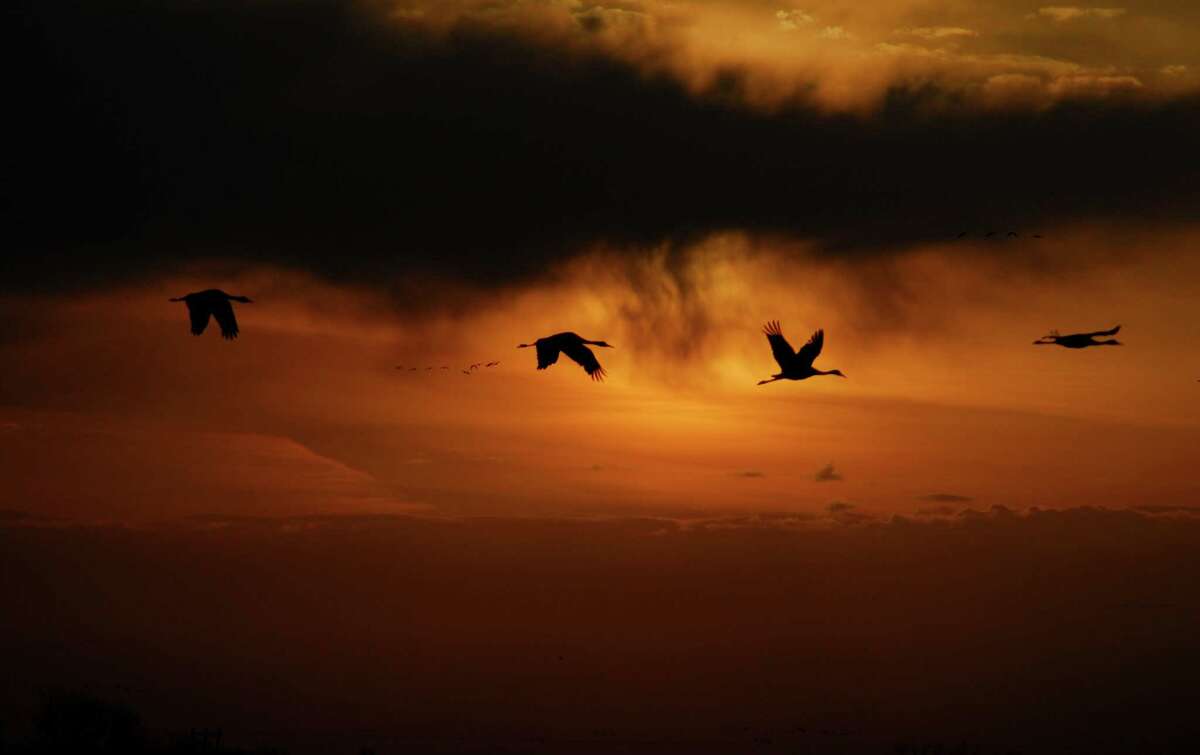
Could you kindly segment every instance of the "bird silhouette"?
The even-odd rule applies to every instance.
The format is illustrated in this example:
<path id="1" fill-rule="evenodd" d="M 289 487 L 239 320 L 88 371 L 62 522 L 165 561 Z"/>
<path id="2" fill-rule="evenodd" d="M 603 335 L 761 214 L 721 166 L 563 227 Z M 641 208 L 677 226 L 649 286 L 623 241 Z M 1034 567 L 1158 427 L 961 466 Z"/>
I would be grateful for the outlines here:
<path id="1" fill-rule="evenodd" d="M 1014 231 L 1008 231 L 1006 235 L 1006 236 L 1010 238 L 1014 238 L 1019 237 L 1018 233 Z"/>
<path id="2" fill-rule="evenodd" d="M 518 348 L 536 347 L 538 365 L 537 369 L 542 370 L 556 363 L 560 352 L 564 353 L 571 359 L 582 366 L 593 380 L 602 381 L 606 373 L 587 345 L 609 348 L 615 348 L 605 341 L 586 340 L 574 332 L 564 332 L 538 339 L 533 344 L 521 343 Z"/>
<path id="3" fill-rule="evenodd" d="M 226 340 L 236 339 L 240 331 L 230 301 L 253 303 L 249 297 L 231 295 L 216 288 L 203 291 L 190 293 L 178 298 L 170 298 L 171 302 L 184 302 L 188 308 L 191 324 L 191 333 L 197 336 L 201 335 L 207 327 L 210 317 L 215 317 L 220 327 L 222 335 Z"/>
<path id="4" fill-rule="evenodd" d="M 470 370 L 464 369 L 463 368 L 462 372 L 464 375 L 468 375 L 469 376 L 472 374 Z"/>
<path id="5" fill-rule="evenodd" d="M 969 232 L 965 231 L 963 231 L 956 235 L 956 239 L 961 239 L 967 236 Z"/>
<path id="6" fill-rule="evenodd" d="M 499 365 L 501 361 L 492 361 L 494 362 L 489 362 L 484 366 L 487 367 L 494 367 Z"/>
<path id="7" fill-rule="evenodd" d="M 475 363 L 470 365 L 469 369 L 473 371 L 473 370 L 477 369 L 482 366 L 482 363 Z"/>
<path id="8" fill-rule="evenodd" d="M 1067 348 L 1078 349 L 1094 346 L 1107 345 L 1123 345 L 1118 340 L 1112 339 L 1101 341 L 1096 340 L 1096 336 L 1112 336 L 1117 334 L 1122 326 L 1118 325 L 1109 330 L 1086 333 L 1071 334 L 1064 336 L 1059 334 L 1057 330 L 1051 330 L 1049 334 L 1034 342 L 1033 345 L 1059 345 Z"/>
<path id="9" fill-rule="evenodd" d="M 778 321 L 771 321 L 764 326 L 763 331 L 767 337 L 774 357 L 782 371 L 769 379 L 758 381 L 759 385 L 783 379 L 792 380 L 803 380 L 816 375 L 834 375 L 846 377 L 840 370 L 821 371 L 813 367 L 814 360 L 822 352 L 824 336 L 822 329 L 818 329 L 798 352 L 794 350 L 783 335 Z"/>
<path id="10" fill-rule="evenodd" d="M 998 232 L 994 231 L 987 231 L 989 232 L 985 233 L 984 238 L 990 238 L 994 236 Z"/>

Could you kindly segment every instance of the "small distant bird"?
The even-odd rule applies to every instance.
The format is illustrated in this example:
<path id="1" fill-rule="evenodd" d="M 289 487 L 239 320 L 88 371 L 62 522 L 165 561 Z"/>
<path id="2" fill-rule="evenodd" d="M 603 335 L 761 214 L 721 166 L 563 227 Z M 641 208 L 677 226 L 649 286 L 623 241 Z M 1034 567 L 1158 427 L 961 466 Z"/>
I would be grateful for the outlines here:
<path id="1" fill-rule="evenodd" d="M 461 371 L 463 372 L 462 373 L 469 376 L 472 374 L 470 370 L 465 369 Z"/>
<path id="2" fill-rule="evenodd" d="M 998 232 L 994 231 L 988 231 L 984 236 L 984 238 L 990 238 L 994 236 Z"/>
<path id="3" fill-rule="evenodd" d="M 217 320 L 223 337 L 228 340 L 237 338 L 239 331 L 231 301 L 246 303 L 253 303 L 249 297 L 231 295 L 216 288 L 205 291 L 190 293 L 178 298 L 170 298 L 171 302 L 184 301 L 189 311 L 191 323 L 191 334 L 198 336 L 204 332 L 211 316 Z"/>
<path id="4" fill-rule="evenodd" d="M 771 321 L 764 326 L 763 331 L 767 337 L 774 357 L 782 371 L 766 380 L 758 381 L 759 385 L 783 379 L 792 380 L 803 380 L 816 375 L 834 375 L 846 377 L 840 370 L 821 371 L 813 367 L 814 360 L 822 352 L 824 336 L 822 329 L 817 330 L 798 352 L 794 351 L 789 343 L 783 335 L 778 321 Z"/>
<path id="5" fill-rule="evenodd" d="M 440 369 L 444 370 L 448 370 L 449 368 L 449 366 L 441 366 Z"/>
<path id="6" fill-rule="evenodd" d="M 540 338 L 531 344 L 525 343 L 519 344 L 518 348 L 535 347 L 538 361 L 537 369 L 542 370 L 556 363 L 560 352 L 565 354 L 574 361 L 582 366 L 593 380 L 602 381 L 606 373 L 587 345 L 609 348 L 615 348 L 605 341 L 586 340 L 574 332 L 563 332 L 548 337 Z"/>
<path id="7" fill-rule="evenodd" d="M 426 372 L 427 371 L 429 371 L 433 370 L 433 368 L 432 366 L 429 366 L 425 367 Z"/>
<path id="8" fill-rule="evenodd" d="M 482 366 L 482 363 L 473 363 L 475 364 L 471 364 L 469 368 L 470 370 L 474 370 Z"/>
<path id="9" fill-rule="evenodd" d="M 956 239 L 961 239 L 968 235 L 968 231 L 963 231 L 956 235 Z"/>
<path id="10" fill-rule="evenodd" d="M 1123 345 L 1118 340 L 1112 339 L 1101 341 L 1096 340 L 1096 336 L 1112 336 L 1117 334 L 1122 327 L 1119 325 L 1109 330 L 1086 333 L 1071 334 L 1063 336 L 1059 334 L 1057 330 L 1051 330 L 1049 334 L 1034 342 L 1033 345 L 1059 345 L 1067 348 L 1078 349 L 1094 346 L 1107 345 Z"/>
<path id="11" fill-rule="evenodd" d="M 395 369 L 400 370 L 404 369 L 403 365 L 396 365 Z"/>
<path id="12" fill-rule="evenodd" d="M 1006 235 L 1007 237 L 1012 238 L 1019 237 L 1018 233 L 1014 231 L 1008 231 Z"/>
<path id="13" fill-rule="evenodd" d="M 415 367 L 411 367 L 410 366 L 409 371 L 415 371 L 418 369 Z"/>
<path id="14" fill-rule="evenodd" d="M 1032 237 L 1037 239 L 1041 239 L 1044 237 L 1040 234 L 1032 234 Z"/>
<path id="15" fill-rule="evenodd" d="M 494 362 L 489 362 L 484 366 L 489 368 L 492 367 L 500 365 L 500 361 L 492 361 Z"/>

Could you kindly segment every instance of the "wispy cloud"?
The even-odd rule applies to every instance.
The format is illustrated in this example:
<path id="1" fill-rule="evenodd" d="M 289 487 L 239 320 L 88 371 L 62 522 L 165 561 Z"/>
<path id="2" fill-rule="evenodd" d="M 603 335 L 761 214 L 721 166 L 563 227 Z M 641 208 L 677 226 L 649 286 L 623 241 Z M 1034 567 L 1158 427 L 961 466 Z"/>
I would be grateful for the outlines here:
<path id="1" fill-rule="evenodd" d="M 803 25 L 807 25 L 811 24 L 815 21 L 815 17 L 802 10 L 796 9 L 790 10 L 778 10 L 775 15 L 780 28 L 786 31 L 793 31 Z"/>
<path id="2" fill-rule="evenodd" d="M 966 496 L 950 493 L 934 493 L 919 497 L 921 500 L 943 503 L 964 503 L 971 502 L 973 498 Z"/>
<path id="3" fill-rule="evenodd" d="M 912 36 L 927 40 L 939 40 L 960 37 L 976 37 L 980 35 L 974 30 L 962 27 L 948 27 L 939 26 L 935 27 L 907 27 L 895 29 L 894 34 L 902 36 Z"/>
<path id="4" fill-rule="evenodd" d="M 1028 18 L 1044 18 L 1059 23 L 1089 18 L 1094 19 L 1112 19 L 1125 15 L 1128 11 L 1124 8 L 1082 7 L 1077 6 L 1048 6 L 1039 8 L 1035 13 L 1029 14 Z"/>

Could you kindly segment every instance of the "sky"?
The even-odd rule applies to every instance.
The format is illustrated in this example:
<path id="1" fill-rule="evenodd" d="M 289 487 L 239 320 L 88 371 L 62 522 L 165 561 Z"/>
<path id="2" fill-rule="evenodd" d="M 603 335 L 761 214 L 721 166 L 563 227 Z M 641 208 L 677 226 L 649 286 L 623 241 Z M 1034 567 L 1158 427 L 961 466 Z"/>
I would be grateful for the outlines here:
<path id="1" fill-rule="evenodd" d="M 9 577 L 0 587 L 22 616 L 4 636 L 32 658 L 0 694 L 24 711 L 47 683 L 111 690 L 137 676 L 129 701 L 182 728 L 190 710 L 237 724 L 243 736 L 294 737 L 308 705 L 322 731 L 433 737 L 472 692 L 477 736 L 454 752 L 533 730 L 500 690 L 522 690 L 563 724 L 542 737 L 604 747 L 607 715 L 626 742 L 720 743 L 795 733 L 788 701 L 844 701 L 819 714 L 818 729 L 858 731 L 842 752 L 872 751 L 906 737 L 974 737 L 1035 752 L 1051 745 L 1046 710 L 1073 722 L 1110 708 L 1128 713 L 1127 734 L 1174 722 L 1176 681 L 1162 653 L 1193 664 L 1197 600 L 1181 555 L 1197 543 L 1195 449 L 1200 436 L 1200 192 L 1200 5 L 1179 0 L 1080 6 L 973 0 L 785 4 L 752 0 L 519 0 L 18 2 L 4 9 L 5 177 L 0 203 L 6 251 L 0 287 L 0 534 Z M 284 658 L 336 657 L 348 631 L 389 659 L 424 645 L 427 663 L 405 683 L 371 676 L 370 652 L 288 673 L 309 698 L 254 698 L 258 660 L 266 633 L 311 622 L 311 629 L 285 631 Z M 777 319 L 794 347 L 824 329 L 819 367 L 847 375 L 756 386 L 778 370 L 761 327 Z M 522 344 L 563 330 L 606 342 L 602 384 L 565 359 L 543 372 Z M 254 299 L 236 306 L 241 337 L 191 336 L 181 295 L 211 287 Z M 1119 325 L 1121 346 L 1073 350 L 1032 344 L 1048 332 L 1100 331 Z M 590 658 L 570 671 L 522 672 L 548 637 Z M 1036 688 L 1043 702 L 988 716 L 984 701 Z M 197 618 L 192 596 L 247 621 L 229 632 Z M 245 595 L 220 593 L 238 575 L 281 600 L 261 610 Z M 733 711 L 716 734 L 683 731 L 717 701 Z M 986 690 L 971 708 L 954 673 L 963 656 Z M 690 592 L 681 609 L 701 627 L 695 637 L 655 600 Z M 400 727 L 393 696 L 436 690 Z M 677 700 L 658 721 L 630 711 L 657 694 Z M 604 717 L 562 692 L 591 679 Z M 191 663 L 228 669 L 183 693 Z M 160 560 L 183 588 L 136 578 Z M 764 638 L 750 619 L 792 601 Z M 481 597 L 489 589 L 515 597 L 511 616 Z M 788 647 L 803 647 L 778 674 L 764 666 Z M 165 614 L 204 630 L 150 629 Z M 1134 687 L 1156 691 L 1157 711 L 1129 698 Z M 458 678 L 444 670 L 465 652 L 473 670 Z M 315 594 L 342 612 L 313 619 Z M 432 615 L 460 628 L 442 643 Z M 375 702 L 356 712 L 352 680 Z M 118 637 L 135 637 L 146 652 L 119 651 Z M 239 705 L 213 702 L 224 683 Z M 1007 680 L 1004 667 L 1041 659 Z M 862 629 L 884 617 L 902 630 Z M 795 683 L 813 663 L 829 673 Z M 576 577 L 595 599 L 572 597 Z M 632 630 L 643 613 L 653 640 Z"/>

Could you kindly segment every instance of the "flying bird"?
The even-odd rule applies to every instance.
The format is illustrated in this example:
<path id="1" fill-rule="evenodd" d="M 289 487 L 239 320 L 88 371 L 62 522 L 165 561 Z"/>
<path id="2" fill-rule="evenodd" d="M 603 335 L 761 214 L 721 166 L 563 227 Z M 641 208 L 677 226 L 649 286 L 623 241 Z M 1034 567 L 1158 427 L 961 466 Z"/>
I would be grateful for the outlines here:
<path id="1" fill-rule="evenodd" d="M 574 332 L 564 332 L 538 339 L 533 344 L 521 343 L 518 348 L 536 347 L 538 365 L 537 369 L 542 370 L 556 363 L 560 352 L 564 353 L 571 359 L 582 366 L 593 380 L 602 381 L 606 373 L 587 345 L 609 348 L 615 348 L 605 341 L 586 340 Z"/>
<path id="2" fill-rule="evenodd" d="M 494 362 L 489 362 L 484 366 L 489 368 L 492 367 L 500 365 L 500 361 L 492 361 Z"/>
<path id="3" fill-rule="evenodd" d="M 482 366 L 482 363 L 475 363 L 470 365 L 469 370 L 474 370 Z"/>
<path id="4" fill-rule="evenodd" d="M 1118 325 L 1109 330 L 1086 333 L 1071 334 L 1064 336 L 1059 334 L 1057 330 L 1051 330 L 1049 334 L 1034 342 L 1033 345 L 1059 345 L 1067 348 L 1078 349 L 1094 346 L 1107 345 L 1123 345 L 1118 340 L 1112 339 L 1101 341 L 1096 340 L 1096 336 L 1112 336 L 1117 334 L 1122 326 Z"/>
<path id="5" fill-rule="evenodd" d="M 171 302 L 184 302 L 188 309 L 191 322 L 191 333 L 197 336 L 201 335 L 207 327 L 210 317 L 215 317 L 220 327 L 222 336 L 229 341 L 238 337 L 239 330 L 231 302 L 253 303 L 249 297 L 231 295 L 215 288 L 205 291 L 190 293 L 178 298 L 170 298 Z"/>
<path id="6" fill-rule="evenodd" d="M 763 331 L 767 337 L 774 357 L 782 371 L 769 379 L 758 381 L 759 385 L 783 379 L 792 380 L 803 380 L 816 375 L 834 375 L 846 377 L 840 370 L 821 371 L 813 367 L 814 360 L 822 352 L 824 336 L 822 329 L 818 329 L 798 352 L 794 350 L 783 335 L 778 321 L 771 321 L 764 326 Z"/>
<path id="7" fill-rule="evenodd" d="M 961 239 L 967 236 L 969 232 L 965 231 L 961 231 L 963 232 L 958 233 L 956 237 L 955 238 L 957 239 Z"/>
<path id="8" fill-rule="evenodd" d="M 1007 237 L 1012 238 L 1019 237 L 1018 233 L 1014 231 L 1008 231 L 1006 235 Z"/>
<path id="9" fill-rule="evenodd" d="M 468 375 L 469 376 L 472 374 L 470 370 L 464 369 L 463 368 L 462 372 L 464 375 Z"/>
<path id="10" fill-rule="evenodd" d="M 984 236 L 984 238 L 990 238 L 994 236 L 998 232 L 994 231 L 988 231 Z"/>

